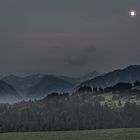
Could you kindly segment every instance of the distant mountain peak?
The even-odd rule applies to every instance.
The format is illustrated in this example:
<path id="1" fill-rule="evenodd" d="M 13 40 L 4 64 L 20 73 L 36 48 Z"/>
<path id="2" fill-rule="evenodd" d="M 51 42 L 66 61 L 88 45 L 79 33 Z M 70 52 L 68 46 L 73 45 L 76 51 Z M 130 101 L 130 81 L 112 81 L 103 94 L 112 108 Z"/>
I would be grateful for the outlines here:
<path id="1" fill-rule="evenodd" d="M 81 77 L 82 81 L 87 80 L 93 79 L 94 78 L 100 75 L 100 73 L 96 71 L 91 71 L 93 72 L 90 72 Z"/>
<path id="2" fill-rule="evenodd" d="M 100 73 L 96 71 L 91 71 L 93 72 L 90 72 L 83 76 L 93 76 L 100 75 Z"/>

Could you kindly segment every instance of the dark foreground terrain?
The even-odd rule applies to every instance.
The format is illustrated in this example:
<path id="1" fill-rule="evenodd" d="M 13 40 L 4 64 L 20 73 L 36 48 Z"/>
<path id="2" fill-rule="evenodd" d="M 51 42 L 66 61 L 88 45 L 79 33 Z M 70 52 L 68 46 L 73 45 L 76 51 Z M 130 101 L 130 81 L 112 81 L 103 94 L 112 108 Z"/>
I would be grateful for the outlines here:
<path id="1" fill-rule="evenodd" d="M 0 134 L 0 140 L 140 140 L 140 129 L 111 129 L 109 130 L 102 130 L 78 131 L 59 132 L 46 132 L 28 133 L 8 133 Z"/>

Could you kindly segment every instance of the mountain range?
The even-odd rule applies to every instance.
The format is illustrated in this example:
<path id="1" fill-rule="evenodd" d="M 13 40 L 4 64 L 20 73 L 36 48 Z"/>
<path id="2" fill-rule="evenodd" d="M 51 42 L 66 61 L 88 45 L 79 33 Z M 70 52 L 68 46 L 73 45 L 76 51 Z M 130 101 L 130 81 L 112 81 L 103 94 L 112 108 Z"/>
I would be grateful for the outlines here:
<path id="1" fill-rule="evenodd" d="M 140 65 L 131 65 L 133 66 L 129 66 L 124 69 L 120 69 L 104 74 L 100 74 L 96 71 L 92 72 L 80 77 L 72 77 L 56 75 L 38 74 L 30 75 L 25 77 L 21 77 L 13 75 L 6 76 L 0 80 L 0 95 L 1 99 L 0 102 L 8 98 L 8 100 L 9 102 L 9 98 L 12 99 L 16 100 L 21 99 L 31 99 L 42 98 L 53 92 L 63 93 L 64 92 L 73 92 L 74 89 L 79 87 L 80 86 L 88 85 L 92 87 L 103 88 L 109 87 L 114 85 L 120 82 L 126 82 L 133 83 L 136 81 L 140 81 Z"/>
<path id="2" fill-rule="evenodd" d="M 95 77 L 100 74 L 99 73 L 95 71 L 91 73 L 89 73 L 81 77 L 72 77 L 56 75 L 38 74 L 28 75 L 30 76 L 21 77 L 14 75 L 9 75 L 2 78 L 1 80 L 8 84 L 15 89 L 18 94 L 24 99 L 34 98 L 38 98 L 46 96 L 51 93 L 54 92 L 69 92 L 73 90 L 73 88 L 80 84 L 85 79 L 89 79 L 93 77 Z"/>

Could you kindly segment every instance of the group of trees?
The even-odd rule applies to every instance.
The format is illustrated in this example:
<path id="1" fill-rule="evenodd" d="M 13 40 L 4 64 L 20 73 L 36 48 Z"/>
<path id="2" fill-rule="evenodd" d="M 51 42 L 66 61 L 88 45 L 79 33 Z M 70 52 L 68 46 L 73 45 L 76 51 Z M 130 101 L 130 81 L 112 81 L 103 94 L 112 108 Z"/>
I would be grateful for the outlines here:
<path id="1" fill-rule="evenodd" d="M 83 86 L 82 86 L 78 88 L 78 93 L 84 92 L 88 93 L 86 92 L 92 92 L 92 88 L 89 86 L 85 86 L 87 85 Z"/>
<path id="2" fill-rule="evenodd" d="M 117 83 L 116 85 L 104 88 L 105 89 L 99 88 L 99 89 L 95 87 L 93 89 L 91 86 L 85 85 L 78 88 L 77 92 L 80 93 L 95 92 L 110 92 L 115 93 L 119 91 L 125 91 L 129 90 L 134 87 L 140 86 L 140 82 L 139 81 L 135 81 L 133 85 L 131 83 L 123 82 Z"/>
<path id="3" fill-rule="evenodd" d="M 64 94 L 53 93 L 47 97 L 41 100 L 37 101 L 30 101 L 17 103 L 12 105 L 6 104 L 0 104 L 0 132 L 33 131 L 46 131 L 69 130 L 100 129 L 115 128 L 134 127 L 140 127 L 140 105 L 136 105 L 135 103 L 126 102 L 122 107 L 120 100 L 117 106 L 114 102 L 114 106 L 109 106 L 106 102 L 104 105 L 99 103 L 103 102 L 105 98 L 99 95 L 94 93 L 102 93 L 107 90 L 115 91 L 122 90 L 122 91 L 130 89 L 134 87 L 140 86 L 140 82 L 135 82 L 133 86 L 128 83 L 120 83 L 114 86 L 107 89 L 102 89 L 92 88 L 88 86 L 83 86 L 78 89 L 78 93 L 84 92 L 86 94 L 76 94 L 62 93 Z M 113 100 L 120 99 L 115 94 Z"/>
<path id="4" fill-rule="evenodd" d="M 97 97 L 93 98 L 91 95 L 86 96 L 82 95 L 81 96 L 77 95 L 70 95 L 72 96 L 65 95 L 60 97 L 56 93 L 54 95 L 39 101 L 35 101 L 21 102 L 13 105 L 3 104 L 0 105 L 0 132 L 27 131 L 46 131 L 69 130 L 100 129 L 110 128 L 133 127 L 140 127 L 140 106 L 135 104 L 136 103 L 131 103 L 127 102 L 123 107 L 119 104 L 118 108 L 114 103 L 114 106 L 110 107 L 106 104 L 105 105 L 101 105 Z"/>

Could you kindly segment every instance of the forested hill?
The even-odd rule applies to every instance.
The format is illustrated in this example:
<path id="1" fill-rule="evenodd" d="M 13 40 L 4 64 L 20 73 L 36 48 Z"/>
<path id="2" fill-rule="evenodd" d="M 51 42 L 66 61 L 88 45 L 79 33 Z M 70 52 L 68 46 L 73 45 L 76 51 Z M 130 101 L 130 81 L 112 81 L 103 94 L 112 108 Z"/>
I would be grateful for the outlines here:
<path id="1" fill-rule="evenodd" d="M 90 87 L 82 88 L 83 92 L 79 90 L 79 91 L 72 95 L 67 94 L 69 93 L 62 94 L 54 93 L 43 99 L 36 101 L 30 101 L 17 103 L 13 105 L 5 104 L 0 104 L 0 132 L 31 131 L 42 131 L 65 130 L 75 130 L 98 129 L 122 128 L 126 127 L 129 128 L 140 127 L 140 108 L 139 104 L 140 98 L 140 93 L 139 82 L 135 82 L 136 86 L 129 86 L 132 84 L 126 83 L 120 83 L 113 87 L 107 89 L 107 91 L 103 90 L 99 90 L 89 91 Z M 109 91 L 108 90 L 112 90 L 113 92 Z"/>

